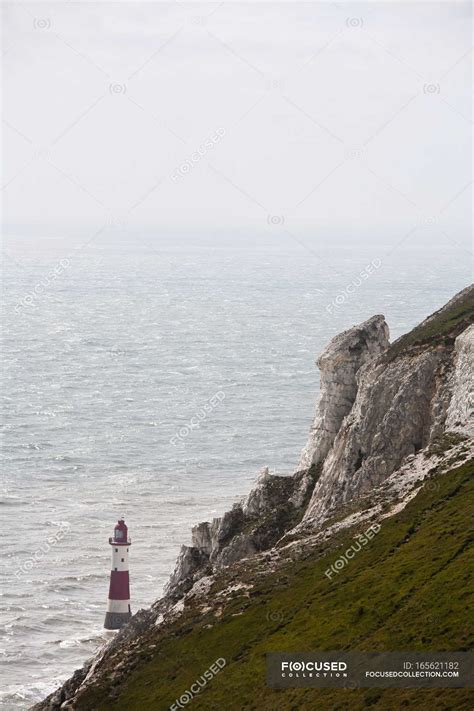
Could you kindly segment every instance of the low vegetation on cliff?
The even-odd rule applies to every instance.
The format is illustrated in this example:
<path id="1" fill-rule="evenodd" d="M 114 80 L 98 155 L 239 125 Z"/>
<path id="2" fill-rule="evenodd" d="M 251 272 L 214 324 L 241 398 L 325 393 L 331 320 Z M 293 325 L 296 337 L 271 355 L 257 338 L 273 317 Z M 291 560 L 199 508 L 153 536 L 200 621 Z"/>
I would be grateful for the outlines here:
<path id="1" fill-rule="evenodd" d="M 386 362 L 392 361 L 402 354 L 415 354 L 429 347 L 442 346 L 452 346 L 457 336 L 474 323 L 473 298 L 473 292 L 472 287 L 468 287 L 457 296 L 455 303 L 450 303 L 436 312 L 422 323 L 398 339 L 389 347 L 384 356 Z"/>

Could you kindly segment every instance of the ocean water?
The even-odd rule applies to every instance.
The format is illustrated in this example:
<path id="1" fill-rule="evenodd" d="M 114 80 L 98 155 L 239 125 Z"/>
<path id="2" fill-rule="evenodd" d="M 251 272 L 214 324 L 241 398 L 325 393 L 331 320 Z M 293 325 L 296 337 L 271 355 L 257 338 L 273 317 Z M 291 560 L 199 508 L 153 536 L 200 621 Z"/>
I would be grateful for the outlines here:
<path id="1" fill-rule="evenodd" d="M 109 635 L 102 628 L 107 597 L 110 552 L 107 540 L 119 515 L 125 516 L 132 539 L 130 569 L 133 612 L 152 603 L 161 593 L 182 544 L 190 542 L 190 526 L 220 515 L 248 492 L 261 468 L 268 465 L 275 473 L 292 474 L 306 438 L 318 392 L 318 375 L 313 361 L 334 334 L 376 313 L 384 313 L 396 338 L 469 283 L 469 267 L 456 250 L 417 251 L 411 247 L 383 255 L 375 248 L 313 250 L 292 242 L 196 243 L 161 238 L 92 244 L 84 248 L 32 245 L 19 239 L 4 265 L 3 364 L 3 488 L 1 500 L 3 543 L 1 653 L 4 668 L 1 709 L 25 709 L 55 688 L 88 658 Z M 195 427 L 197 415 L 218 392 L 215 405 Z M 358 276 L 375 259 L 375 263 L 366 279 Z"/>

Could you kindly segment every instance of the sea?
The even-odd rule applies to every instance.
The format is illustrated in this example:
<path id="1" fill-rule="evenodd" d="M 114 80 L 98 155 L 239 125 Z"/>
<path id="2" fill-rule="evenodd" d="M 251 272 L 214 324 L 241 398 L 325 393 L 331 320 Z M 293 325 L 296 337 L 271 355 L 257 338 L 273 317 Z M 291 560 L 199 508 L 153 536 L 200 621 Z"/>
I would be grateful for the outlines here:
<path id="1" fill-rule="evenodd" d="M 45 235 L 35 241 L 17 234 L 8 242 L 3 269 L 2 362 L 2 555 L 0 651 L 3 667 L 0 708 L 26 709 L 52 691 L 115 633 L 103 630 L 110 564 L 108 539 L 118 518 L 124 516 L 131 536 L 130 567 L 132 612 L 148 606 L 160 596 L 182 545 L 190 543 L 191 526 L 221 515 L 247 494 L 263 466 L 284 476 L 293 473 L 306 440 L 318 395 L 317 356 L 335 334 L 378 313 L 385 314 L 393 339 L 403 334 L 470 282 L 470 260 L 451 244 L 417 248 L 410 239 L 398 249 L 372 243 L 365 246 L 298 241 L 284 234 L 227 239 L 147 234 L 120 236 L 118 231 L 109 239 L 83 242 Z"/>

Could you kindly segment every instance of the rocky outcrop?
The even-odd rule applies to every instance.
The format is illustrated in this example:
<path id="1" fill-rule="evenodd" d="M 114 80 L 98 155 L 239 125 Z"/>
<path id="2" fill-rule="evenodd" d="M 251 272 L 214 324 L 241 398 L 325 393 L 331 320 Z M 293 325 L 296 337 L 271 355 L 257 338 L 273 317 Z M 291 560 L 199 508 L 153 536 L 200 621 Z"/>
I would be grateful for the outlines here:
<path id="1" fill-rule="evenodd" d="M 470 332 L 464 333 L 473 314 L 474 288 L 465 290 L 409 334 L 398 340 L 383 353 L 359 369 L 356 375 L 357 392 L 350 412 L 343 421 L 325 461 L 305 516 L 318 526 L 331 515 L 334 510 L 366 492 L 383 481 L 398 468 L 407 456 L 417 453 L 446 431 L 448 411 L 452 421 L 459 417 L 461 423 L 466 423 L 469 395 L 469 356 L 472 343 Z M 455 347 L 455 336 L 461 331 L 459 344 Z M 456 359 L 458 363 L 456 376 L 454 367 Z"/>
<path id="2" fill-rule="evenodd" d="M 317 365 L 320 371 L 320 398 L 307 445 L 303 451 L 299 465 L 300 470 L 323 461 L 331 448 L 342 423 L 351 410 L 357 393 L 357 374 L 361 367 L 370 362 L 389 347 L 389 330 L 383 316 L 378 315 L 334 337 L 317 361 Z"/>
<path id="3" fill-rule="evenodd" d="M 256 484 L 243 503 L 236 503 L 230 511 L 210 522 L 200 523 L 192 529 L 192 546 L 183 546 L 179 555 L 175 569 L 165 590 L 167 596 L 175 600 L 191 589 L 199 579 L 256 553 L 266 550 L 275 544 L 282 535 L 296 525 L 302 518 L 318 476 L 317 467 L 310 470 L 302 470 L 290 477 L 271 475 L 267 467 L 262 471 Z"/>
<path id="4" fill-rule="evenodd" d="M 60 687 L 52 694 L 48 698 L 44 703 L 37 704 L 34 708 L 41 709 L 69 709 L 74 708 L 67 702 L 76 694 L 78 690 L 82 686 L 91 667 L 91 662 L 86 662 L 82 668 L 75 671 L 73 675 Z"/>
<path id="5" fill-rule="evenodd" d="M 330 514 L 333 509 L 366 492 L 389 476 L 408 455 L 416 453 L 429 444 L 432 421 L 431 412 L 432 402 L 442 380 L 442 374 L 449 366 L 441 353 L 425 353 L 412 360 L 408 369 L 402 360 L 388 365 L 381 363 L 364 368 L 359 377 L 359 388 L 355 404 L 342 426 L 324 465 L 322 475 L 313 493 L 312 500 L 305 516 L 315 518 L 318 523 Z"/>
<path id="6" fill-rule="evenodd" d="M 192 585 L 196 572 L 204 569 L 209 560 L 208 556 L 198 548 L 182 545 L 175 567 L 175 568 L 165 589 L 165 595 L 171 594 L 180 596 L 189 590 Z"/>
<path id="7" fill-rule="evenodd" d="M 446 426 L 447 431 L 461 432 L 474 437 L 474 326 L 469 326 L 455 341 L 455 370 L 452 381 L 452 397 L 447 411 Z"/>

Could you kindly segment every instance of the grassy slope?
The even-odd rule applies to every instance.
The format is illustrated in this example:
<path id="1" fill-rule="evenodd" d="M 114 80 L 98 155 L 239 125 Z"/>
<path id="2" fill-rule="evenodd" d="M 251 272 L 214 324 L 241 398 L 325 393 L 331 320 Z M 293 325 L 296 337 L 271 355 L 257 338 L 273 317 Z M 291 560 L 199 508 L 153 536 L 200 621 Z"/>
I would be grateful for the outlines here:
<path id="1" fill-rule="evenodd" d="M 212 615 L 203 618 L 190 610 L 163 639 L 157 627 L 144 637 L 141 661 L 129 675 L 125 685 L 116 687 L 114 701 L 106 697 L 114 682 L 103 682 L 104 686 L 91 688 L 76 708 L 98 711 L 122 708 L 132 711 L 160 711 L 166 709 L 221 655 L 228 664 L 187 707 L 193 710 L 269 710 L 349 709 L 353 711 L 369 708 L 387 711 L 394 709 L 456 709 L 460 711 L 474 708 L 472 691 L 460 689 L 448 690 L 270 690 L 265 685 L 265 652 L 270 651 L 302 651 L 342 649 L 389 650 L 462 650 L 472 647 L 472 635 L 467 628 L 467 610 L 472 603 L 471 562 L 468 566 L 471 517 L 474 509 L 473 461 L 435 480 L 432 488 L 422 490 L 400 514 L 385 521 L 380 532 L 330 583 L 323 572 L 341 553 L 334 551 L 320 561 L 316 550 L 311 556 L 266 577 L 255 588 L 250 599 L 238 593 L 219 620 Z M 347 535 L 344 547 L 352 543 L 352 536 Z M 146 651 L 147 644 L 157 644 L 156 648 Z"/>
<path id="2" fill-rule="evenodd" d="M 456 303 L 450 306 L 446 306 L 433 314 L 429 319 L 395 341 L 389 348 L 384 356 L 384 360 L 388 362 L 392 361 L 399 356 L 409 353 L 417 353 L 429 346 L 452 346 L 456 337 L 470 325 L 474 322 L 474 289 L 472 286 L 462 297 L 458 298 Z"/>

